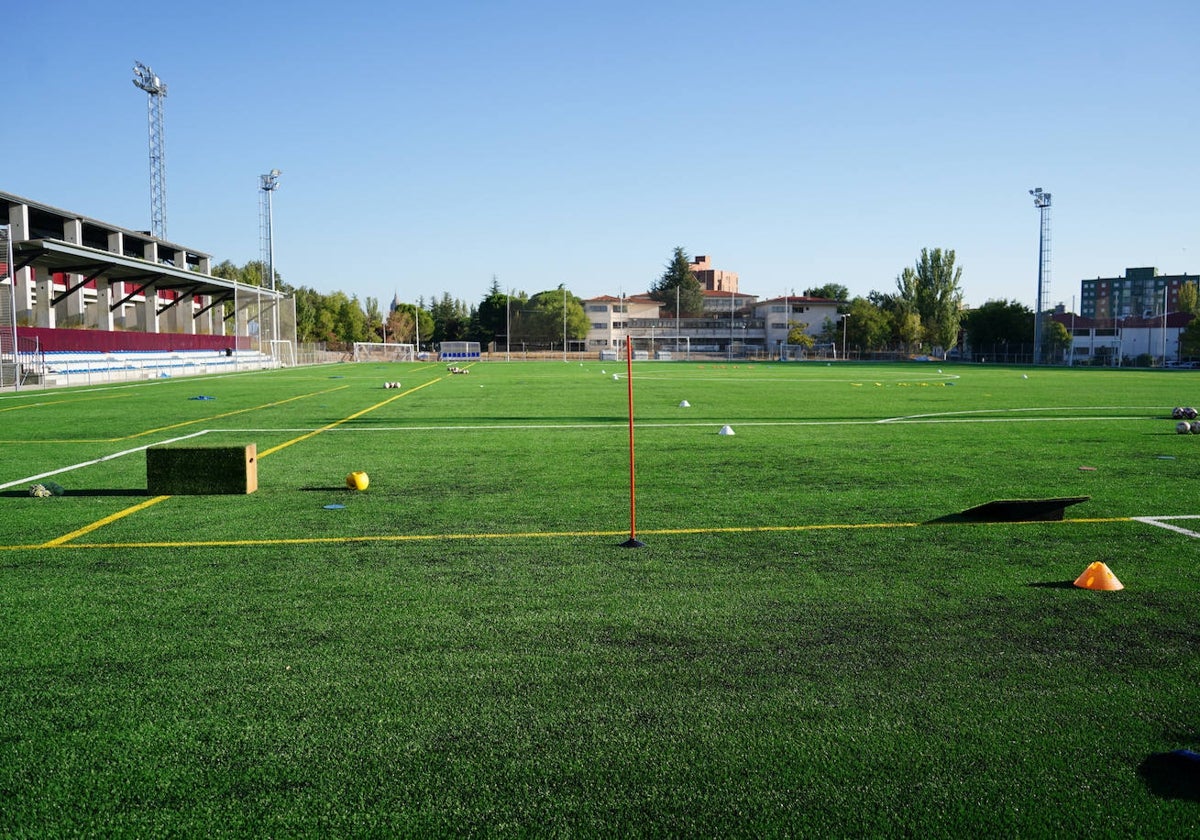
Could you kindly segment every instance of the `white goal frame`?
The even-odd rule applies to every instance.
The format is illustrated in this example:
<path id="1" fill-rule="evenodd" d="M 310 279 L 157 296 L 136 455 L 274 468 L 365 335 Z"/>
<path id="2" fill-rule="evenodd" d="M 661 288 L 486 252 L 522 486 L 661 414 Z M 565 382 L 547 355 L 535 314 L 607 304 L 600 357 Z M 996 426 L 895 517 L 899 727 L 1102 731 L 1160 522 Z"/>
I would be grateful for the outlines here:
<path id="1" fill-rule="evenodd" d="M 296 364 L 296 357 L 294 344 L 291 340 L 281 339 L 268 340 L 269 354 L 276 364 L 282 367 L 294 367 Z"/>
<path id="2" fill-rule="evenodd" d="M 414 344 L 387 343 L 377 342 L 355 342 L 353 346 L 353 362 L 411 362 L 416 361 L 416 352 Z"/>

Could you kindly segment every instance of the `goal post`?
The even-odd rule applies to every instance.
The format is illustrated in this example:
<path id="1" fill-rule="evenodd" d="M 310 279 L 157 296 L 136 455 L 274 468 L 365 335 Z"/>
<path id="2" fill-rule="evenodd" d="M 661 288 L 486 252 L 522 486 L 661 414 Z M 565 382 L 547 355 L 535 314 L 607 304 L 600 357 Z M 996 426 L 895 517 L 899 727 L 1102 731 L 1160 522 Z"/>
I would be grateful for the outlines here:
<path id="1" fill-rule="evenodd" d="M 294 367 L 296 363 L 295 360 L 295 353 L 294 344 L 291 340 L 275 339 L 268 342 L 270 356 L 279 367 Z"/>
<path id="2" fill-rule="evenodd" d="M 353 346 L 353 361 L 358 362 L 412 362 L 416 360 L 415 344 L 407 344 L 370 342 L 355 342 Z"/>

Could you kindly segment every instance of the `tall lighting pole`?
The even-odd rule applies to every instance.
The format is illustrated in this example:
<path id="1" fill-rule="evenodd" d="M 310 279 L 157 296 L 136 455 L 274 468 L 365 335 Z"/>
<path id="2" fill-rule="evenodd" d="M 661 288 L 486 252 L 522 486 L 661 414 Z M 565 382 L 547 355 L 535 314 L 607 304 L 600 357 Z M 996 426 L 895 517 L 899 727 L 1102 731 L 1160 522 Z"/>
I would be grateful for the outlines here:
<path id="1" fill-rule="evenodd" d="M 276 290 L 276 279 L 273 260 L 273 192 L 278 188 L 281 171 L 273 168 L 269 173 L 260 176 L 260 248 L 263 268 L 267 276 L 264 280 L 269 280 L 269 287 L 274 294 Z M 279 339 L 278 300 L 273 294 L 272 307 L 272 331 L 271 340 Z"/>
<path id="2" fill-rule="evenodd" d="M 1042 190 L 1041 186 L 1029 191 L 1040 214 L 1039 258 L 1038 267 L 1038 294 L 1035 315 L 1034 364 L 1044 363 L 1044 320 L 1049 308 L 1050 282 L 1050 218 L 1051 194 Z"/>
<path id="3" fill-rule="evenodd" d="M 151 205 L 151 234 L 158 239 L 165 239 L 165 166 L 163 100 L 167 94 L 167 85 L 147 66 L 135 60 L 133 69 L 134 75 L 133 84 L 148 94 L 149 157 L 150 161 Z"/>
<path id="4" fill-rule="evenodd" d="M 847 339 L 847 326 L 850 315 L 849 313 L 843 313 L 841 317 L 843 322 L 843 346 L 842 350 L 843 354 L 843 360 L 848 360 Z"/>

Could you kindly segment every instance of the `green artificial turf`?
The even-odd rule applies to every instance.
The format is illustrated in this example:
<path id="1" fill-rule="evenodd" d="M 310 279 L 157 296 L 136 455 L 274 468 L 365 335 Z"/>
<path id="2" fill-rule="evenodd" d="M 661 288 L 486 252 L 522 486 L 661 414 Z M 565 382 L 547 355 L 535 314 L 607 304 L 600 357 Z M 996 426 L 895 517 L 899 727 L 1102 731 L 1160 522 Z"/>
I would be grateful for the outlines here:
<path id="1" fill-rule="evenodd" d="M 884 365 L 643 363 L 634 367 L 637 528 L 645 548 L 620 548 L 631 530 L 628 395 L 624 364 L 480 363 L 458 378 L 436 365 L 345 365 L 109 388 L 5 394 L 0 511 L 0 836 L 946 836 L 1186 836 L 1200 828 L 1200 790 L 1163 768 L 1162 753 L 1200 746 L 1200 570 L 1194 537 L 1129 519 L 1194 515 L 1200 437 L 1175 435 L 1170 407 L 1200 403 L 1200 376 L 1184 373 Z M 148 496 L 143 447 L 194 434 L 205 446 L 257 441 L 259 490 L 247 496 Z M 934 520 L 991 499 L 1090 496 L 1060 523 L 935 524 Z M 1119 592 L 1088 592 L 1070 584 L 1093 559 L 1105 561 L 1127 587 Z M 49 471 L 67 494 L 38 500 L 23 480 Z M 366 493 L 344 487 L 351 469 L 371 475 Z"/>

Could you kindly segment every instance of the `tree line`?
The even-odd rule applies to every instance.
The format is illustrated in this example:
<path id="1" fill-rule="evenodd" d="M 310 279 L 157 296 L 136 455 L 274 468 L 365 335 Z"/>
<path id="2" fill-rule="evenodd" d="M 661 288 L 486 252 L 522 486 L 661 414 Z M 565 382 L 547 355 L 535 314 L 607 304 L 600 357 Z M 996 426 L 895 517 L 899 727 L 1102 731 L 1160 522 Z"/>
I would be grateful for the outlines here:
<path id="1" fill-rule="evenodd" d="M 334 349 L 360 341 L 436 344 L 446 341 L 477 341 L 481 344 L 551 346 L 585 339 L 590 323 L 581 300 L 562 286 L 531 295 L 502 289 L 495 277 L 486 295 L 477 303 L 469 303 L 445 293 L 440 298 L 382 307 L 378 299 L 289 286 L 276 271 L 276 288 L 295 296 L 298 342 L 322 342 Z M 981 353 L 1032 346 L 1035 312 L 1016 301 L 989 301 L 974 310 L 962 311 L 961 272 L 954 249 L 923 248 L 915 261 L 897 274 L 894 289 L 851 298 L 847 286 L 832 282 L 803 289 L 803 296 L 836 300 L 841 318 L 818 325 L 816 341 L 845 344 L 862 352 L 948 353 L 959 344 L 961 336 Z M 662 304 L 663 317 L 697 317 L 703 315 L 704 295 L 685 248 L 676 246 L 659 277 L 650 284 L 650 296 Z M 258 260 L 239 267 L 226 260 L 214 268 L 213 275 L 251 285 L 261 285 L 267 272 Z M 1047 320 L 1043 341 L 1048 352 L 1055 353 L 1070 347 L 1072 337 L 1061 323 Z M 1197 320 L 1182 338 L 1189 354 L 1200 355 L 1200 324 Z M 810 324 L 790 322 L 789 343 L 805 343 L 813 339 L 805 333 Z M 1196 310 L 1194 287 L 1181 294 L 1181 307 L 1186 303 Z"/>
<path id="2" fill-rule="evenodd" d="M 590 326 L 581 300 L 563 286 L 531 295 L 524 292 L 505 292 L 495 278 L 487 295 L 477 304 L 469 304 L 446 293 L 437 299 L 383 306 L 373 297 L 359 298 L 341 291 L 323 293 L 305 286 L 292 287 L 275 271 L 275 289 L 295 297 L 297 341 L 301 343 L 323 343 L 331 349 L 347 348 L 355 342 L 389 342 L 428 345 L 451 341 L 478 341 L 483 347 L 493 342 L 546 346 L 559 343 L 584 339 Z M 227 260 L 212 268 L 213 276 L 262 287 L 267 273 L 261 261 L 251 261 L 240 267 Z"/>

